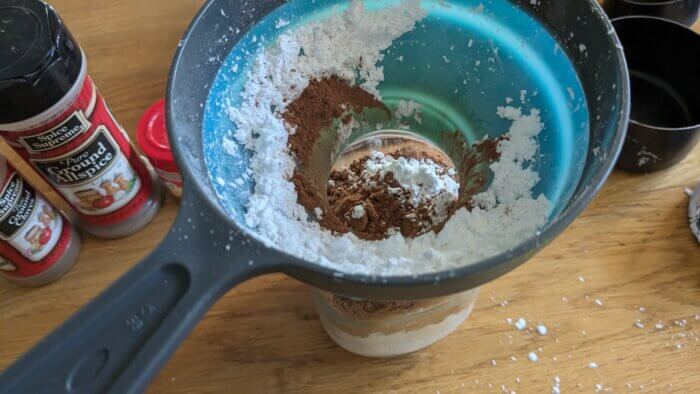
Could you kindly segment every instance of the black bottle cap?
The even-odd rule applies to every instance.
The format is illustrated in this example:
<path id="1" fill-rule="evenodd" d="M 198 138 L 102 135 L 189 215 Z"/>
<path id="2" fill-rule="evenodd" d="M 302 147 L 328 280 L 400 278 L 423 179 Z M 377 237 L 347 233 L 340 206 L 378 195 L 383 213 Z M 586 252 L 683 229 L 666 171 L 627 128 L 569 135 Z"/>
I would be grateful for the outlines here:
<path id="1" fill-rule="evenodd" d="M 12 123 L 28 119 L 45 111 L 55 104 L 68 92 L 78 79 L 83 61 L 81 49 L 53 8 L 41 0 L 0 0 L 0 124 Z"/>

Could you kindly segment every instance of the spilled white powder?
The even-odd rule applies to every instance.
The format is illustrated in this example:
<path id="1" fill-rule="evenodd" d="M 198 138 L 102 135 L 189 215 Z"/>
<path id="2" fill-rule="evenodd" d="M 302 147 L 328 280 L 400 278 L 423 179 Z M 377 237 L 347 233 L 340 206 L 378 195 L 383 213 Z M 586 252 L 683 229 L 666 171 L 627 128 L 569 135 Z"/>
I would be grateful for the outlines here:
<path id="1" fill-rule="evenodd" d="M 538 151 L 537 137 L 543 127 L 537 109 L 527 114 L 515 107 L 498 107 L 497 115 L 512 122 L 507 134 L 508 138 L 500 142 L 497 148 L 502 157 L 490 166 L 493 173 L 493 181 L 486 191 L 475 197 L 476 206 L 470 211 L 461 208 L 448 221 L 440 233 L 429 232 L 413 239 L 406 239 L 399 232 L 381 241 L 361 240 L 351 233 L 340 236 L 320 227 L 297 202 L 296 189 L 290 180 L 296 164 L 288 148 L 288 136 L 295 131 L 286 126 L 282 117 L 287 104 L 297 98 L 312 78 L 335 75 L 359 86 L 381 99 L 377 86 L 384 78 L 384 69 L 377 65 L 394 40 L 410 30 L 426 15 L 418 0 L 411 0 L 377 11 L 366 11 L 361 1 L 352 1 L 343 14 L 312 22 L 284 33 L 268 47 L 259 50 L 246 76 L 241 103 L 228 109 L 230 119 L 236 124 L 235 139 L 251 152 L 250 167 L 255 188 L 248 201 L 245 222 L 269 247 L 276 247 L 298 257 L 343 272 L 388 276 L 417 274 L 457 268 L 503 252 L 533 236 L 545 223 L 550 204 L 544 196 L 533 197 L 532 189 L 539 181 L 539 175 L 530 167 Z"/>
<path id="2" fill-rule="evenodd" d="M 290 22 L 287 20 L 283 18 L 279 18 L 276 22 L 275 24 L 275 28 L 278 29 L 279 29 L 285 26 L 289 25 Z"/>
<path id="3" fill-rule="evenodd" d="M 545 325 L 539 324 L 536 328 L 539 335 L 542 336 L 547 335 L 548 331 L 547 327 Z"/>
<path id="4" fill-rule="evenodd" d="M 235 142 L 228 138 L 224 138 L 223 140 L 223 144 L 222 146 L 225 152 L 230 155 L 235 155 L 237 154 L 238 146 Z"/>
<path id="5" fill-rule="evenodd" d="M 555 376 L 554 381 L 554 383 L 551 390 L 552 394 L 560 394 L 561 392 L 561 381 L 559 377 L 560 376 Z"/>

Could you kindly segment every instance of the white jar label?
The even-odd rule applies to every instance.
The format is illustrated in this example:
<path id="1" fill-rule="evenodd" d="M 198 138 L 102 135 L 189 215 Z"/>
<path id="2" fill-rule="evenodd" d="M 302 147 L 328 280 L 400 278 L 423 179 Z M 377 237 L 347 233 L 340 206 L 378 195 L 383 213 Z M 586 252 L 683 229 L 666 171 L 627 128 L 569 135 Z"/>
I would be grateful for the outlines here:
<path id="1" fill-rule="evenodd" d="M 47 159 L 31 159 L 32 164 L 51 182 L 72 205 L 82 213 L 86 215 L 101 215 L 113 212 L 124 206 L 135 197 L 141 187 L 141 180 L 110 134 L 106 127 L 99 126 L 92 137 L 74 150 L 60 157 Z"/>
<path id="2" fill-rule="evenodd" d="M 40 261 L 52 251 L 60 238 L 63 222 L 61 215 L 42 197 L 38 195 L 33 188 L 15 172 L 10 178 L 0 194 L 0 237 L 21 253 L 24 257 L 33 262 Z"/>

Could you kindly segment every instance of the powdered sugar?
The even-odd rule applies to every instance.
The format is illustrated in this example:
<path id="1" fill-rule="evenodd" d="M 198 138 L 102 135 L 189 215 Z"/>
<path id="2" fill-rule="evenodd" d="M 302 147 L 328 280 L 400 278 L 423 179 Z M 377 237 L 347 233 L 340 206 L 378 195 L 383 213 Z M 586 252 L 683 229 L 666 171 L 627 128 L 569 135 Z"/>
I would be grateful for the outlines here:
<path id="1" fill-rule="evenodd" d="M 365 214 L 365 211 L 362 205 L 358 205 L 352 208 L 351 217 L 354 219 L 358 219 L 362 218 Z"/>
<path id="2" fill-rule="evenodd" d="M 527 326 L 527 323 L 525 319 L 521 317 L 515 322 L 515 325 L 516 329 L 520 331 L 524 330 Z"/>
<path id="3" fill-rule="evenodd" d="M 540 336 L 544 336 L 547 335 L 548 331 L 547 327 L 545 325 L 541 324 L 539 324 L 536 328 L 537 331 Z"/>
<path id="4" fill-rule="evenodd" d="M 384 69 L 377 64 L 394 39 L 411 30 L 426 15 L 417 1 L 407 1 L 396 6 L 373 12 L 366 11 L 360 2 L 352 2 L 344 14 L 309 23 L 280 36 L 273 45 L 260 51 L 247 75 L 241 105 L 229 108 L 230 119 L 236 124 L 235 138 L 253 153 L 249 164 L 256 187 L 248 202 L 245 222 L 270 246 L 307 260 L 344 272 L 378 275 L 406 275 L 453 269 L 503 252 L 532 236 L 545 224 L 550 202 L 542 195 L 534 199 L 531 189 L 539 182 L 539 176 L 530 166 L 538 151 L 536 138 L 542 129 L 538 110 L 525 114 L 515 107 L 498 107 L 498 116 L 512 122 L 507 138 L 497 145 L 501 158 L 490 166 L 494 176 L 489 189 L 473 198 L 477 205 L 470 210 L 460 209 L 449 220 L 440 233 L 429 232 L 413 239 L 405 239 L 399 232 L 382 241 L 364 241 L 350 233 L 340 236 L 320 227 L 297 202 L 296 190 L 290 179 L 296 164 L 288 148 L 288 137 L 295 130 L 288 130 L 281 116 L 287 104 L 299 95 L 312 78 L 336 75 L 381 98 L 377 87 L 384 77 Z M 415 197 L 454 187 L 445 174 L 442 178 L 428 168 L 408 162 L 394 168 L 395 178 Z"/>
<path id="5" fill-rule="evenodd" d="M 455 173 L 453 169 L 446 174 L 442 166 L 429 159 L 420 159 L 402 157 L 396 158 L 389 156 L 377 151 L 372 154 L 370 160 L 366 161 L 363 176 L 368 180 L 378 175 L 381 180 L 390 172 L 394 178 L 408 194 L 408 202 L 415 207 L 438 198 L 442 194 L 448 194 L 447 198 L 448 204 L 456 198 L 459 191 L 459 185 L 453 177 Z M 447 209 L 443 206 L 442 210 Z"/>

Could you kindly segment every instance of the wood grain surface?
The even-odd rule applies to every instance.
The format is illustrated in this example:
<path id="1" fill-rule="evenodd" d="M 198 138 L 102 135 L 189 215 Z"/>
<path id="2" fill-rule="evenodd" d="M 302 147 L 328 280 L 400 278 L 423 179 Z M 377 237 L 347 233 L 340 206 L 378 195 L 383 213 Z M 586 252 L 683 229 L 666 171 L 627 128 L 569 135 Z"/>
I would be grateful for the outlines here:
<path id="1" fill-rule="evenodd" d="M 521 268 L 483 287 L 473 316 L 449 337 L 424 351 L 395 359 L 366 359 L 340 350 L 324 333 L 306 286 L 282 275 L 272 275 L 249 281 L 229 293 L 214 306 L 151 385 L 151 392 L 377 392 L 400 391 L 431 392 L 550 392 L 557 375 L 563 392 L 593 392 L 598 383 L 602 390 L 629 391 L 700 392 L 700 245 L 693 239 L 687 224 L 687 199 L 682 188 L 700 183 L 700 147 L 674 169 L 644 176 L 615 173 L 594 202 L 561 237 Z M 150 103 L 163 96 L 168 69 L 178 40 L 201 0 L 57 0 L 53 2 L 87 53 L 91 74 L 119 120 L 133 133 L 139 115 Z M 146 229 L 124 240 L 104 241 L 86 236 L 80 259 L 74 269 L 60 281 L 39 289 L 22 289 L 0 279 L 0 370 L 6 367 L 148 253 L 161 240 L 177 212 L 177 202 L 169 197 L 159 215 Z M 504 320 L 523 316 L 532 324 L 541 322 L 550 329 L 545 337 L 529 330 L 517 331 Z M 539 362 L 528 361 L 528 352 L 538 353 Z M 2 152 L 16 159 L 3 145 Z"/>

